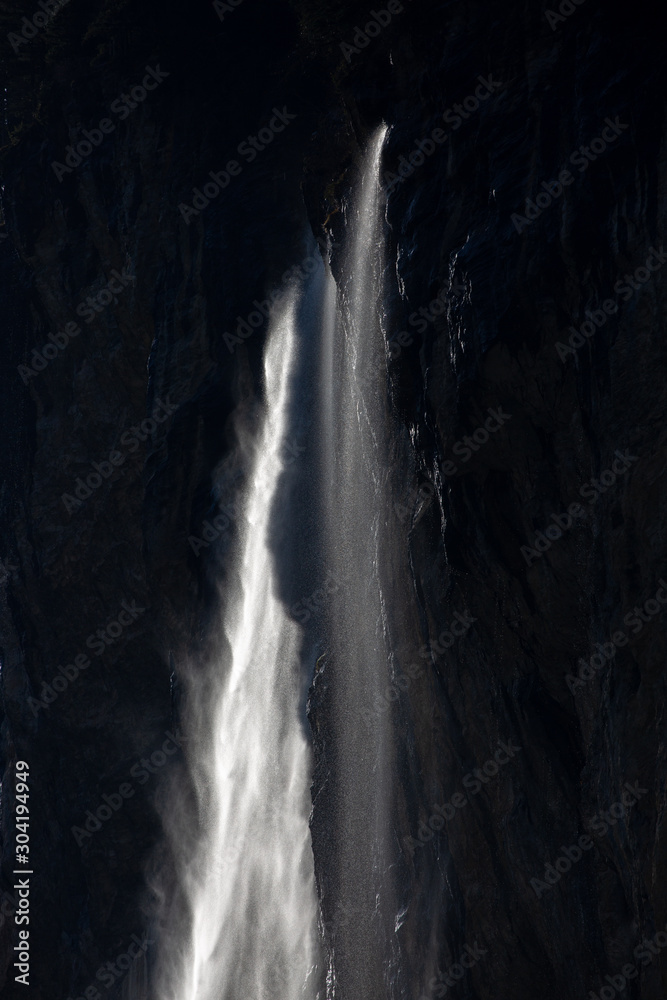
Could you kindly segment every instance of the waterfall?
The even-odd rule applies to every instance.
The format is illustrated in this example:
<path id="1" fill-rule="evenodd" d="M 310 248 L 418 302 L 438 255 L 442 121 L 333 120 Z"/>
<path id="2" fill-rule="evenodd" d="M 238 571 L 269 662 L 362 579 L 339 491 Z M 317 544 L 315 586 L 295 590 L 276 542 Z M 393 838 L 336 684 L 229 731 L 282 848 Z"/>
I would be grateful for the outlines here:
<path id="1" fill-rule="evenodd" d="M 334 935 L 330 943 L 329 995 L 344 1000 L 388 996 L 388 928 L 393 910 L 389 821 L 392 807 L 393 750 L 388 712 L 373 716 L 370 728 L 363 721 L 362 710 L 371 711 L 377 697 L 381 698 L 389 682 L 389 649 L 386 586 L 383 579 L 386 556 L 391 443 L 383 314 L 384 235 L 382 194 L 379 183 L 380 159 L 386 128 L 379 128 L 370 141 L 349 222 L 350 237 L 337 292 L 329 277 L 327 301 L 337 300 L 336 321 L 325 324 L 321 354 L 320 393 L 323 402 L 320 435 L 328 469 L 321 487 L 328 563 L 345 583 L 331 598 L 327 644 L 332 702 L 332 751 L 336 764 L 329 786 L 335 872 L 331 877 Z"/>
<path id="2" fill-rule="evenodd" d="M 271 325 L 265 359 L 265 416 L 252 458 L 234 583 L 224 605 L 222 646 L 228 651 L 200 691 L 194 684 L 186 715 L 191 728 L 188 753 L 201 813 L 201 832 L 188 860 L 177 854 L 178 880 L 189 912 L 190 926 L 184 941 L 174 933 L 161 959 L 160 996 L 166 1000 L 277 1000 L 309 1000 L 315 994 L 305 985 L 316 961 L 316 900 L 308 816 L 309 812 L 310 752 L 299 717 L 302 688 L 299 665 L 300 628 L 288 615 L 276 594 L 276 574 L 271 545 L 271 513 L 282 466 L 290 400 L 290 379 L 295 363 L 295 290 L 291 291 L 284 309 Z"/>
<path id="3" fill-rule="evenodd" d="M 236 554 L 220 597 L 219 656 L 202 670 L 192 669 L 184 718 L 190 793 L 172 784 L 162 810 L 176 876 L 173 890 L 164 890 L 157 973 L 157 1000 L 324 1000 L 387 997 L 389 939 L 394 912 L 389 824 L 395 770 L 388 714 L 378 716 L 369 730 L 360 711 L 386 690 L 390 669 L 388 610 L 384 574 L 390 443 L 386 360 L 383 329 L 383 204 L 378 175 L 385 130 L 382 126 L 371 139 L 349 222 L 350 238 L 338 284 L 316 252 L 314 274 L 289 289 L 280 312 L 270 320 L 264 363 L 264 413 L 260 429 L 245 449 L 250 451 Z M 309 814 L 312 754 L 305 714 L 304 661 L 312 678 L 315 650 L 332 690 L 330 768 L 321 800 L 327 811 L 326 893 L 335 928 L 320 942 Z M 304 462 L 307 502 L 292 499 L 284 486 L 283 444 L 305 418 L 314 444 L 312 459 Z M 292 577 L 310 582 L 315 595 L 326 572 L 339 583 L 328 589 L 325 610 L 302 627 L 291 613 Z"/>

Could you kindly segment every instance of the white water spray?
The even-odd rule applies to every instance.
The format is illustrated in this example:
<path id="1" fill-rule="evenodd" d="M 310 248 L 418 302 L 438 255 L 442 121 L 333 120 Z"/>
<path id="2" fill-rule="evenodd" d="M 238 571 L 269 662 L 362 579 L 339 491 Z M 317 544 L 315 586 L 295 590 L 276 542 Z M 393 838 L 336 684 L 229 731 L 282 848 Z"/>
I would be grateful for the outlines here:
<path id="1" fill-rule="evenodd" d="M 173 941 L 163 955 L 159 997 L 171 1000 L 310 1000 L 315 995 L 311 983 L 316 959 L 316 906 L 309 818 L 310 753 L 298 715 L 301 690 L 298 659 L 301 630 L 287 615 L 277 596 L 274 559 L 270 549 L 271 517 L 280 473 L 290 397 L 290 378 L 296 354 L 294 323 L 295 293 L 270 331 L 265 359 L 266 416 L 256 445 L 245 505 L 246 520 L 232 590 L 223 619 L 230 663 L 221 662 L 212 683 L 194 689 L 186 716 L 200 733 L 193 732 L 188 754 L 198 795 L 202 830 L 189 861 L 181 860 L 177 878 L 190 911 L 190 930 L 186 940 Z"/>
<path id="2" fill-rule="evenodd" d="M 371 138 L 364 162 L 360 186 L 350 208 L 350 239 L 339 290 L 330 276 L 325 298 L 337 301 L 337 321 L 324 324 L 320 359 L 320 397 L 324 403 L 319 435 L 326 461 L 322 495 L 328 565 L 347 582 L 331 599 L 331 630 L 328 638 L 331 730 L 336 767 L 324 795 L 331 820 L 335 869 L 327 881 L 334 934 L 329 946 L 328 998 L 389 997 L 388 983 L 392 975 L 389 938 L 395 915 L 390 818 L 393 806 L 392 785 L 395 769 L 390 713 L 372 711 L 390 682 L 391 643 L 390 632 L 392 537 L 387 525 L 391 496 L 391 445 L 385 340 L 383 329 L 384 289 L 384 257 L 383 202 L 379 179 L 381 155 L 386 129 L 383 125 Z"/>
<path id="3" fill-rule="evenodd" d="M 188 763 L 194 788 L 194 804 L 174 785 L 163 814 L 176 870 L 175 887 L 167 909 L 158 964 L 158 1000 L 315 1000 L 322 973 L 311 840 L 309 828 L 311 757 L 300 716 L 304 694 L 298 664 L 303 635 L 281 603 L 271 533 L 276 505 L 285 499 L 279 492 L 282 450 L 295 400 L 299 290 L 293 288 L 281 316 L 270 324 L 265 361 L 265 419 L 254 446 L 236 561 L 221 597 L 220 661 L 191 679 L 185 718 Z M 322 264 L 310 281 L 308 294 L 313 337 L 305 337 L 301 373 L 315 385 L 315 418 L 319 493 L 324 564 L 344 583 L 331 595 L 321 624 L 310 624 L 309 642 L 324 641 L 331 665 L 331 768 L 321 794 L 327 816 L 326 891 L 330 917 L 347 916 L 328 947 L 327 1000 L 390 997 L 387 932 L 394 904 L 389 844 L 394 768 L 390 723 L 383 715 L 368 732 L 359 716 L 385 689 L 389 679 L 389 628 L 384 580 L 390 441 L 387 399 L 387 372 L 382 321 L 383 225 L 379 170 L 385 127 L 371 140 L 351 221 L 352 236 L 340 289 Z M 284 512 L 294 537 L 293 510 Z M 317 635 L 326 618 L 329 635 Z"/>

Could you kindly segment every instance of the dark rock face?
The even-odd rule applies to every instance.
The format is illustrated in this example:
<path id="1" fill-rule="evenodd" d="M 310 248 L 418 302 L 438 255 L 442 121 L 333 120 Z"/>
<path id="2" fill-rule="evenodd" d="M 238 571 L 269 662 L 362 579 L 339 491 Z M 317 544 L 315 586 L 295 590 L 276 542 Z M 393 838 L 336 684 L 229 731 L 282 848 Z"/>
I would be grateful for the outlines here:
<path id="1" fill-rule="evenodd" d="M 84 10 L 72 0 L 36 36 L 14 47 L 3 39 L 6 98 L 2 159 L 3 438 L 2 545 L 2 955 L 3 997 L 26 996 L 13 971 L 14 765 L 25 759 L 31 771 L 31 998 L 80 997 L 102 968 L 150 931 L 155 901 L 149 886 L 162 834 L 155 803 L 163 780 L 140 765 L 178 732 L 182 666 L 214 643 L 216 559 L 228 536 L 195 551 L 190 541 L 217 512 L 211 480 L 220 463 L 234 495 L 234 413 L 251 411 L 259 394 L 264 325 L 230 350 L 228 336 L 307 253 L 307 228 L 344 246 L 346 214 L 366 139 L 381 119 L 391 126 L 384 157 L 387 189 L 387 330 L 393 403 L 413 450 L 396 454 L 406 489 L 394 498 L 412 574 L 399 660 L 410 681 L 389 707 L 396 737 L 395 831 L 399 904 L 384 996 L 578 1000 L 592 993 L 660 1000 L 665 996 L 664 931 L 664 610 L 664 348 L 664 66 L 652 7 L 563 3 L 549 16 L 541 7 L 405 3 L 375 38 L 356 44 L 371 7 L 355 2 L 243 3 L 220 19 L 211 5 L 98 4 Z M 326 665 L 312 688 L 310 717 L 316 754 L 312 830 L 319 889 L 327 882 L 326 816 L 317 813 L 328 765 Z M 277 111 L 297 116 L 195 216 L 178 210 L 233 159 L 242 140 L 269 126 Z M 150 945 L 130 970 L 99 989 L 108 997 L 150 996 Z M 60 179 L 52 166 L 106 117 L 115 128 Z M 91 835 L 71 833 L 126 783 L 135 794 Z M 124 115 L 112 106 L 157 66 L 169 75 Z M 4 37 L 37 10 L 23 3 L 1 12 Z M 329 945 L 337 916 L 323 907 Z M 96 472 L 90 494 L 76 483 Z M 61 676 L 54 698 L 42 686 Z"/>

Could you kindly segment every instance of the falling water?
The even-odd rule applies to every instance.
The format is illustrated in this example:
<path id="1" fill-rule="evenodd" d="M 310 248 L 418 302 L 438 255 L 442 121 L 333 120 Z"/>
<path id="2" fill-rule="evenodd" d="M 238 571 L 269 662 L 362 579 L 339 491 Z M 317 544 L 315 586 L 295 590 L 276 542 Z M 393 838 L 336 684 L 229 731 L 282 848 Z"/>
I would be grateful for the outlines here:
<path id="1" fill-rule="evenodd" d="M 387 928 L 393 908 L 389 819 L 392 807 L 392 743 L 388 713 L 373 716 L 369 730 L 362 712 L 368 712 L 387 687 L 390 660 L 384 568 L 389 555 L 386 523 L 390 485 L 390 436 L 385 341 L 382 327 L 384 254 L 383 203 L 378 179 L 385 128 L 381 126 L 370 141 L 349 223 L 351 237 L 337 293 L 330 278 L 326 295 L 337 300 L 336 321 L 324 325 L 320 377 L 323 406 L 320 433 L 327 459 L 323 487 L 325 534 L 329 563 L 346 584 L 332 596 L 328 645 L 336 767 L 330 784 L 330 813 L 335 817 L 332 837 L 336 872 L 331 878 L 335 935 L 330 946 L 329 995 L 342 999 L 388 997 Z"/>
<path id="2" fill-rule="evenodd" d="M 218 659 L 192 681 L 185 717 L 188 765 L 195 791 L 190 801 L 174 784 L 164 813 L 177 879 L 165 905 L 158 970 L 158 1000 L 317 1000 L 326 988 L 328 1000 L 370 1000 L 391 996 L 388 940 L 394 913 L 389 825 L 395 769 L 388 718 L 379 715 L 369 731 L 361 714 L 387 686 L 390 667 L 386 559 L 390 440 L 387 399 L 387 372 L 382 324 L 383 208 L 378 178 L 385 127 L 372 137 L 349 224 L 351 236 L 338 285 L 322 260 L 303 288 L 292 287 L 283 312 L 270 323 L 265 360 L 265 414 L 254 444 L 235 565 L 221 595 L 221 628 Z M 326 969 L 322 959 L 309 818 L 312 763 L 304 722 L 305 694 L 300 665 L 316 648 L 325 653 L 323 670 L 332 689 L 330 767 L 318 808 L 326 808 L 326 857 L 319 858 L 335 930 L 325 932 Z M 305 533 L 301 521 L 312 515 L 285 505 L 281 487 L 283 443 L 307 410 L 316 453 L 306 468 L 317 522 Z M 320 620 L 303 629 L 286 611 L 291 559 L 295 574 L 316 579 L 326 569 L 339 581 Z M 312 537 L 319 554 L 304 571 L 296 537 Z M 292 547 L 291 556 L 276 539 L 276 509 L 281 509 L 282 532 Z"/>
<path id="3" fill-rule="evenodd" d="M 245 530 L 241 540 L 232 596 L 226 603 L 223 647 L 228 651 L 219 665 L 217 681 L 193 691 L 187 716 L 204 736 L 193 735 L 189 750 L 202 815 L 200 839 L 178 877 L 190 910 L 190 931 L 186 941 L 173 941 L 162 960 L 161 997 L 168 1000 L 309 1000 L 315 993 L 308 985 L 316 960 L 316 901 L 308 817 L 309 810 L 310 752 L 300 723 L 298 702 L 302 692 L 299 670 L 300 628 L 288 616 L 276 595 L 276 575 L 271 546 L 272 507 L 281 473 L 290 399 L 290 377 L 295 361 L 295 292 L 271 327 L 265 359 L 265 420 L 254 451 L 245 506 Z"/>

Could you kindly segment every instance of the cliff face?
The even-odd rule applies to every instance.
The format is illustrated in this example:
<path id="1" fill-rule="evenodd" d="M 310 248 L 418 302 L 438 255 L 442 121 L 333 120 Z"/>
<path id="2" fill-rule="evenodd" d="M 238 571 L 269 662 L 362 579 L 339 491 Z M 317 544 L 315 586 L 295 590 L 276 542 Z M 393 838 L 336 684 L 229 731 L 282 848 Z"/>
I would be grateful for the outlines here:
<path id="1" fill-rule="evenodd" d="M 305 230 L 343 242 L 346 212 L 365 141 L 381 119 L 392 127 L 383 154 L 387 194 L 390 369 L 396 416 L 412 441 L 414 477 L 389 514 L 402 526 L 413 574 L 400 655 L 409 682 L 389 708 L 398 740 L 395 824 L 400 904 L 395 946 L 403 971 L 385 995 L 487 998 L 578 998 L 625 984 L 626 996 L 660 1000 L 667 989 L 660 942 L 634 950 L 665 927 L 663 679 L 664 399 L 664 70 L 651 10 L 565 2 L 552 14 L 511 2 L 494 11 L 476 3 L 399 4 L 381 30 L 361 33 L 372 15 L 362 3 L 241 3 L 229 10 L 69 3 L 32 37 L 4 47 L 2 301 L 3 308 L 2 705 L 3 788 L 10 790 L 16 759 L 31 764 L 31 998 L 81 996 L 103 965 L 143 939 L 154 904 L 145 877 L 161 833 L 155 805 L 162 765 L 141 765 L 179 733 L 179 682 L 175 666 L 207 651 L 215 597 L 211 542 L 192 547 L 217 512 L 211 477 L 233 446 L 232 414 L 257 398 L 265 325 L 235 344 L 237 327 L 307 253 Z M 2 963 L 6 996 L 22 996 L 12 970 L 13 798 L 3 794 Z M 106 982 L 107 996 L 140 997 L 150 970 L 150 946 L 128 975 Z M 326 703 L 311 712 L 318 760 L 313 798 L 326 778 Z M 84 822 L 125 783 L 134 793 L 112 819 L 90 832 Z M 316 807 L 313 819 L 316 869 L 326 878 L 326 841 Z M 24 4 L 1 13 L 4 36 L 36 12 Z M 211 171 L 225 189 L 207 199 Z M 238 149 L 256 135 L 255 157 Z"/>

